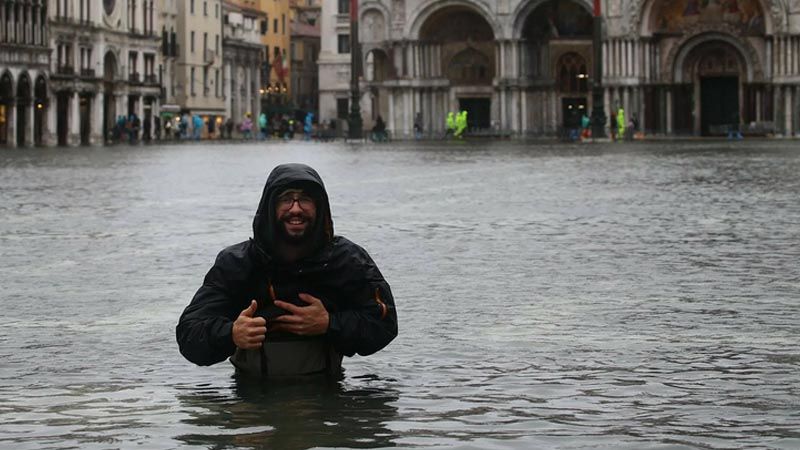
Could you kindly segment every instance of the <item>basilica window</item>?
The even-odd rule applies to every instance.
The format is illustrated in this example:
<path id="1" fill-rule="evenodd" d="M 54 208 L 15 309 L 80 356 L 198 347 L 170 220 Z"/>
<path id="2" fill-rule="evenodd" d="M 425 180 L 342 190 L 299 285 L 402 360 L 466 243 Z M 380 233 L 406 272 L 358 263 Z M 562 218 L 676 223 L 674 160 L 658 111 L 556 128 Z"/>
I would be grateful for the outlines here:
<path id="1" fill-rule="evenodd" d="M 570 52 L 560 57 L 557 64 L 558 76 L 558 87 L 560 92 L 567 93 L 584 93 L 588 92 L 588 74 L 586 61 L 583 57 L 574 52 Z"/>

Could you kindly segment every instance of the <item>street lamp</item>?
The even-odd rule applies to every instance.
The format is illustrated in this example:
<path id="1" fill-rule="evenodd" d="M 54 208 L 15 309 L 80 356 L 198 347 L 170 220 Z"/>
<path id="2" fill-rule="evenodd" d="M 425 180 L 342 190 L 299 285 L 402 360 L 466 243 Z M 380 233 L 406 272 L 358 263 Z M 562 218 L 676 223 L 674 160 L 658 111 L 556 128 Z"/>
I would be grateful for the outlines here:
<path id="1" fill-rule="evenodd" d="M 360 106 L 359 78 L 361 66 L 360 48 L 358 40 L 358 0 L 350 0 L 350 42 L 351 64 L 351 100 L 350 111 L 348 120 L 349 124 L 348 138 L 352 139 L 362 139 L 362 120 Z"/>
<path id="2" fill-rule="evenodd" d="M 604 109 L 604 103 L 602 83 L 602 20 L 600 0 L 594 0 L 593 35 L 594 63 L 594 81 L 592 87 L 592 94 L 593 104 L 591 121 L 592 123 L 592 138 L 605 138 L 605 131 L 606 117 Z"/>

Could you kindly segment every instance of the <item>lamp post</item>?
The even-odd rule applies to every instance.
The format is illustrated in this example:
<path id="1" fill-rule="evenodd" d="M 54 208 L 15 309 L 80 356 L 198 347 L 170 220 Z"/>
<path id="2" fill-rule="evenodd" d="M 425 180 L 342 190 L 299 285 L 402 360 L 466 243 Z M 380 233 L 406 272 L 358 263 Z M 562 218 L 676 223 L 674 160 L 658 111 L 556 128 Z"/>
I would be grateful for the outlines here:
<path id="1" fill-rule="evenodd" d="M 351 64 L 351 87 L 350 85 L 351 100 L 350 111 L 348 120 L 349 124 L 348 138 L 352 139 L 362 139 L 362 120 L 360 106 L 359 78 L 361 66 L 360 48 L 358 40 L 358 0 L 350 0 L 350 42 Z"/>
<path id="2" fill-rule="evenodd" d="M 594 78 L 592 86 L 592 94 L 593 104 L 591 121 L 592 123 L 592 138 L 605 138 L 605 133 L 606 117 L 604 109 L 604 103 L 602 83 L 602 71 L 603 67 L 602 60 L 602 31 L 601 0 L 594 0 L 593 31 L 594 67 Z"/>

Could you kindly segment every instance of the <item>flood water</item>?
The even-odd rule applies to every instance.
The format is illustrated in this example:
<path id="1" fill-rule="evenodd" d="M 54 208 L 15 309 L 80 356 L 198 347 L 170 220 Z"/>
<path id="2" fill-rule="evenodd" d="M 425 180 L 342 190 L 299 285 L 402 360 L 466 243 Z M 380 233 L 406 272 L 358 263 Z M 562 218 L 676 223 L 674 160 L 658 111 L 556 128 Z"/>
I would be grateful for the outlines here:
<path id="1" fill-rule="evenodd" d="M 724 141 L 580 146 L 501 142 L 361 145 L 304 143 L 167 145 L 163 146 L 0 151 L 0 448 L 27 449 L 62 448 L 398 448 L 727 449 L 800 449 L 800 143 L 775 141 L 730 143 Z M 292 161 L 309 163 L 321 173 L 330 193 L 336 231 L 368 249 L 392 287 L 399 311 L 400 336 L 378 355 L 345 359 L 346 377 L 341 383 L 238 385 L 229 362 L 202 369 L 184 360 L 178 352 L 173 327 L 221 248 L 250 237 L 253 216 L 267 174 L 275 164 Z"/>

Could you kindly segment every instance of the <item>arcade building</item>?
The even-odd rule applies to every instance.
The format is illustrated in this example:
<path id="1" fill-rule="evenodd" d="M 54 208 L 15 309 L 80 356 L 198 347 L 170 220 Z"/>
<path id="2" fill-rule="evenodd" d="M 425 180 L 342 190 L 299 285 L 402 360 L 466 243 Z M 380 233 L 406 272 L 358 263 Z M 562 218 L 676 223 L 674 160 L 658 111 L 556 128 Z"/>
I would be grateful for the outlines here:
<path id="1" fill-rule="evenodd" d="M 592 0 L 361 0 L 359 7 L 359 34 L 363 71 L 360 78 L 361 108 L 366 130 L 370 128 L 379 114 L 396 137 L 411 137 L 415 117 L 420 113 L 426 135 L 443 136 L 447 111 L 467 110 L 470 131 L 525 136 L 554 135 L 578 122 L 583 112 L 592 110 L 593 57 Z M 794 137 L 800 125 L 800 1 L 780 0 L 604 0 L 603 5 L 604 35 L 602 39 L 604 106 L 607 115 L 621 107 L 629 117 L 635 114 L 642 129 L 649 134 L 706 136 L 724 134 L 732 124 L 747 133 Z M 322 46 L 319 60 L 320 120 L 346 119 L 350 94 L 349 2 L 345 0 L 323 0 L 322 21 Z"/>

